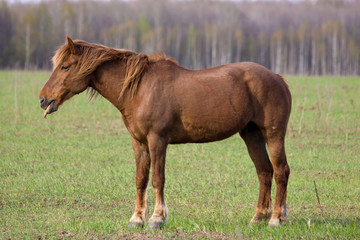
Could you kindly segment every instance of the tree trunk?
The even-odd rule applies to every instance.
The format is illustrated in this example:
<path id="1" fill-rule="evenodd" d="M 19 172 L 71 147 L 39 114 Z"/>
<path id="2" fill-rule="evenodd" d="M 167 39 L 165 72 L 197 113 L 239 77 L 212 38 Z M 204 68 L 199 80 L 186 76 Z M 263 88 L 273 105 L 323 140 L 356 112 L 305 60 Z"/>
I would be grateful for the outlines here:
<path id="1" fill-rule="evenodd" d="M 25 70 L 29 70 L 30 54 L 30 48 L 31 34 L 31 30 L 30 25 L 28 22 L 26 25 L 25 46 L 25 64 L 24 68 Z"/>
<path id="2" fill-rule="evenodd" d="M 339 75 L 338 71 L 337 54 L 337 32 L 334 30 L 332 37 L 332 74 Z"/>

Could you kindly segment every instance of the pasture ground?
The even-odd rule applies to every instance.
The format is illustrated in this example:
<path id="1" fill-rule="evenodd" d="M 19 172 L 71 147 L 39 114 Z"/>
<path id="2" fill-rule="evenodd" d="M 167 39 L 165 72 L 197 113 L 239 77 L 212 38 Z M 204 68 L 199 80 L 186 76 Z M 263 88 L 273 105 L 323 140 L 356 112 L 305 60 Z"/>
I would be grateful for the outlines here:
<path id="1" fill-rule="evenodd" d="M 255 226 L 248 225 L 254 211 L 258 194 L 258 182 L 255 169 L 247 153 L 245 145 L 238 135 L 223 141 L 206 144 L 171 145 L 168 149 L 166 167 L 166 199 L 170 212 L 167 225 L 161 230 L 154 232 L 147 230 L 128 230 L 127 226 L 134 209 L 135 199 L 135 166 L 130 137 L 122 122 L 120 114 L 111 104 L 101 97 L 89 103 L 85 93 L 75 97 L 60 107 L 59 111 L 43 119 L 43 112 L 38 103 L 38 93 L 49 76 L 49 72 L 30 72 L 4 71 L 0 74 L 0 239 L 120 239 L 166 239 L 170 238 L 183 239 L 360 239 L 360 81 L 360 77 L 307 77 L 291 76 L 287 78 L 293 97 L 293 108 L 288 130 L 286 146 L 291 172 L 287 198 L 289 213 L 288 222 L 279 228 L 269 228 L 265 223 Z M 153 189 L 149 189 L 150 211 L 154 205 Z"/>

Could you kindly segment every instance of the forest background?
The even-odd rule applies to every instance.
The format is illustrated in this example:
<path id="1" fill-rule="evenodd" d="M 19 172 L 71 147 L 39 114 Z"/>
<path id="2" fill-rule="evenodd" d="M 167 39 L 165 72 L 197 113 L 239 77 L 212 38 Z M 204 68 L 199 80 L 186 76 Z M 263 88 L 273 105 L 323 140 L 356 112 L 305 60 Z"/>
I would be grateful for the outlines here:
<path id="1" fill-rule="evenodd" d="M 103 44 L 116 48 L 124 48 L 138 52 L 153 53 L 164 52 L 185 67 L 192 69 L 199 69 L 239 61 L 252 61 L 262 64 L 277 73 L 285 74 L 316 75 L 360 75 L 360 1 L 354 0 L 274 1 L 249 1 L 163 0 L 151 1 L 147 0 L 129 1 L 70 1 L 62 0 L 37 2 L 0 1 L 0 69 L 50 70 L 52 66 L 50 60 L 58 46 L 64 43 L 66 35 L 79 39 Z"/>

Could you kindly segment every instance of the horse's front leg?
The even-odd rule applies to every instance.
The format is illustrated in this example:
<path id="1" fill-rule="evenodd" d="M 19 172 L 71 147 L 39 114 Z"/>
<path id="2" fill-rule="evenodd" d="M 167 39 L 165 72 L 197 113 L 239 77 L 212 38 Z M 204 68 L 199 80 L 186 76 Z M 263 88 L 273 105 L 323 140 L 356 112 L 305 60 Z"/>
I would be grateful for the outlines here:
<path id="1" fill-rule="evenodd" d="M 129 227 L 143 227 L 148 217 L 149 213 L 147 198 L 147 188 L 149 177 L 150 161 L 150 157 L 149 153 L 148 146 L 137 141 L 138 140 L 132 139 L 132 146 L 134 151 L 136 162 L 136 185 L 137 189 L 135 210 L 133 215 L 130 220 Z"/>
<path id="2" fill-rule="evenodd" d="M 154 211 L 152 216 L 149 220 L 149 227 L 152 229 L 157 229 L 162 227 L 166 222 L 168 213 L 168 209 L 165 202 L 164 195 L 165 173 L 165 162 L 167 143 L 165 139 L 154 134 L 148 136 L 148 144 L 150 155 L 151 162 L 152 166 L 152 184 L 154 189 L 155 195 L 155 206 Z"/>

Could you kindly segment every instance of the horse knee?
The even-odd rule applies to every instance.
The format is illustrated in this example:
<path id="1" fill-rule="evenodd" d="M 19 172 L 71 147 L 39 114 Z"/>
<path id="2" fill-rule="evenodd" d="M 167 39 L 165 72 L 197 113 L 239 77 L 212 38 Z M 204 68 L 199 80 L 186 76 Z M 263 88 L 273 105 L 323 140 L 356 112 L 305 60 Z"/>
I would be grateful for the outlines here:
<path id="1" fill-rule="evenodd" d="M 165 178 L 162 176 L 154 176 L 153 174 L 152 179 L 152 184 L 154 189 L 162 189 L 164 187 L 165 183 Z"/>
<path id="2" fill-rule="evenodd" d="M 271 187 L 272 183 L 273 175 L 273 169 L 271 168 L 266 171 L 258 172 L 258 176 L 260 183 Z"/>
<path id="3" fill-rule="evenodd" d="M 289 179 L 290 171 L 289 165 L 287 163 L 282 166 L 277 168 L 274 175 L 275 180 L 277 184 L 283 184 L 287 185 L 288 179 Z"/>

